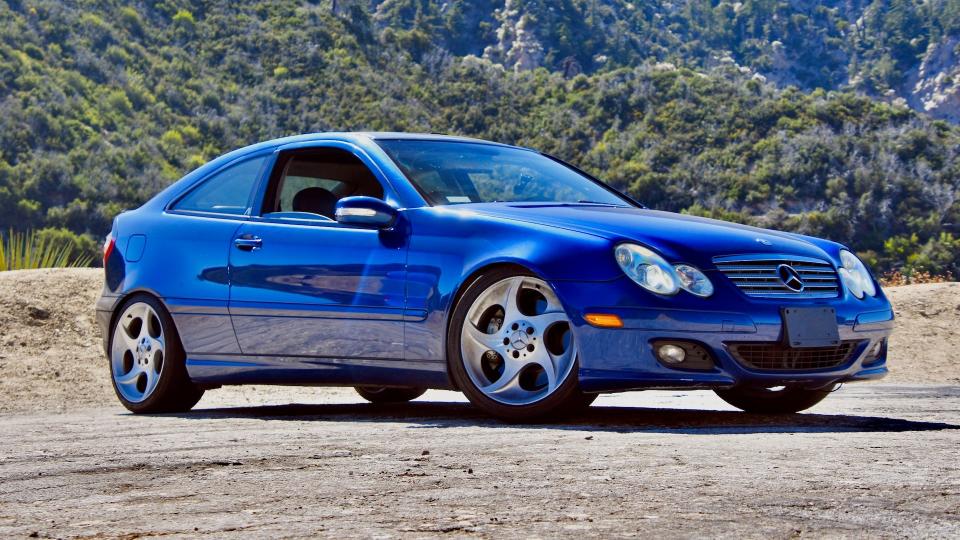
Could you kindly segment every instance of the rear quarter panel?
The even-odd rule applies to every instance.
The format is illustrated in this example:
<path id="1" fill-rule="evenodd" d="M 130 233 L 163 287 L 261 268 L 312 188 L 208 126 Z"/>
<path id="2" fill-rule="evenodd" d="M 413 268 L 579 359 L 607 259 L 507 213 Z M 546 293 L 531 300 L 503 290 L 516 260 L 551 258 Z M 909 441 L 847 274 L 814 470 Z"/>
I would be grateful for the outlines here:
<path id="1" fill-rule="evenodd" d="M 227 260 L 230 241 L 243 220 L 175 214 L 145 207 L 135 211 L 121 214 L 115 222 L 116 247 L 107 266 L 105 301 L 112 298 L 113 307 L 129 295 L 139 292 L 152 294 L 161 300 L 173 316 L 185 349 L 189 353 L 209 353 L 236 354 L 240 352 L 229 318 L 228 307 L 229 294 Z"/>

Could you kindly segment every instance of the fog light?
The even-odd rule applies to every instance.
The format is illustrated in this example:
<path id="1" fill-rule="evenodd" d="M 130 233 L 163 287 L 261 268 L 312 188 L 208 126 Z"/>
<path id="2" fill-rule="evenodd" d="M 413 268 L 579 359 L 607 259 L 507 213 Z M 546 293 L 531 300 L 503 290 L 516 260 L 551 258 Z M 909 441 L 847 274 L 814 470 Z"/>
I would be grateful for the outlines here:
<path id="1" fill-rule="evenodd" d="M 655 356 L 659 363 L 672 369 L 683 370 L 706 371 L 716 368 L 713 356 L 704 345 L 689 341 L 673 340 L 656 340 L 651 343 Z"/>
<path id="2" fill-rule="evenodd" d="M 658 357 L 664 362 L 670 364 L 678 364 L 683 362 L 686 356 L 686 351 L 682 348 L 676 345 L 670 344 L 665 344 L 658 347 L 657 352 Z"/>
<path id="3" fill-rule="evenodd" d="M 886 343 L 886 337 L 875 342 L 870 348 L 864 357 L 863 364 L 866 365 L 870 365 L 877 362 L 883 354 Z"/>

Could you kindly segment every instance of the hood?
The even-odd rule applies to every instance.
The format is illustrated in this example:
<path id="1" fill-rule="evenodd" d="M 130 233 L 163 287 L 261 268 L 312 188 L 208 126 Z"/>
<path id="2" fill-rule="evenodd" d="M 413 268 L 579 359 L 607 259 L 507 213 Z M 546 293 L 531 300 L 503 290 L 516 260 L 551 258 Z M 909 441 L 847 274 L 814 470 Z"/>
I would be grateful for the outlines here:
<path id="1" fill-rule="evenodd" d="M 579 204 L 491 203 L 471 205 L 462 208 L 488 216 L 563 228 L 605 237 L 616 243 L 623 241 L 635 241 L 655 249 L 672 263 L 686 262 L 704 269 L 713 268 L 712 257 L 728 255 L 768 253 L 807 256 L 833 262 L 834 258 L 823 249 L 832 243 L 791 233 L 770 230 L 706 218 L 646 209 Z"/>

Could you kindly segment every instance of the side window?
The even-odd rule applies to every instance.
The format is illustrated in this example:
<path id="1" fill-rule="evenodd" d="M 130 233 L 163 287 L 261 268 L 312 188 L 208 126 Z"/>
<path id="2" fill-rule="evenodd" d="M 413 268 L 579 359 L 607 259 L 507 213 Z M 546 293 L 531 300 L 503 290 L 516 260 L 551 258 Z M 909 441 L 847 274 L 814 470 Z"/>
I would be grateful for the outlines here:
<path id="1" fill-rule="evenodd" d="M 382 199 L 384 194 L 382 186 L 368 168 L 350 152 L 335 148 L 316 148 L 307 150 L 300 150 L 282 154 L 276 163 L 263 213 L 309 213 L 333 219 L 336 202 L 343 197 L 364 195 Z"/>
<path id="2" fill-rule="evenodd" d="M 260 156 L 231 166 L 213 175 L 196 188 L 191 191 L 175 205 L 175 209 L 180 210 L 197 211 L 236 215 L 242 215 L 246 211 L 261 170 L 268 156 Z"/>

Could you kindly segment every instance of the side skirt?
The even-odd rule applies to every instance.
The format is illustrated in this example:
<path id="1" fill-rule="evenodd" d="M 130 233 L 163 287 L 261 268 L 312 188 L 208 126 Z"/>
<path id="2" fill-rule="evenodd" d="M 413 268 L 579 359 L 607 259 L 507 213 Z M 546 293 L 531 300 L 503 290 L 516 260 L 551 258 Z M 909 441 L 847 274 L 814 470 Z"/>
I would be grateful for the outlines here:
<path id="1" fill-rule="evenodd" d="M 354 358 L 349 359 L 301 357 L 212 355 L 201 355 L 193 354 L 185 362 L 191 381 L 204 386 L 251 384 L 319 386 L 351 386 L 358 385 L 411 386 L 439 389 L 452 389 L 448 379 L 445 362 L 435 361 L 414 361 Z"/>

